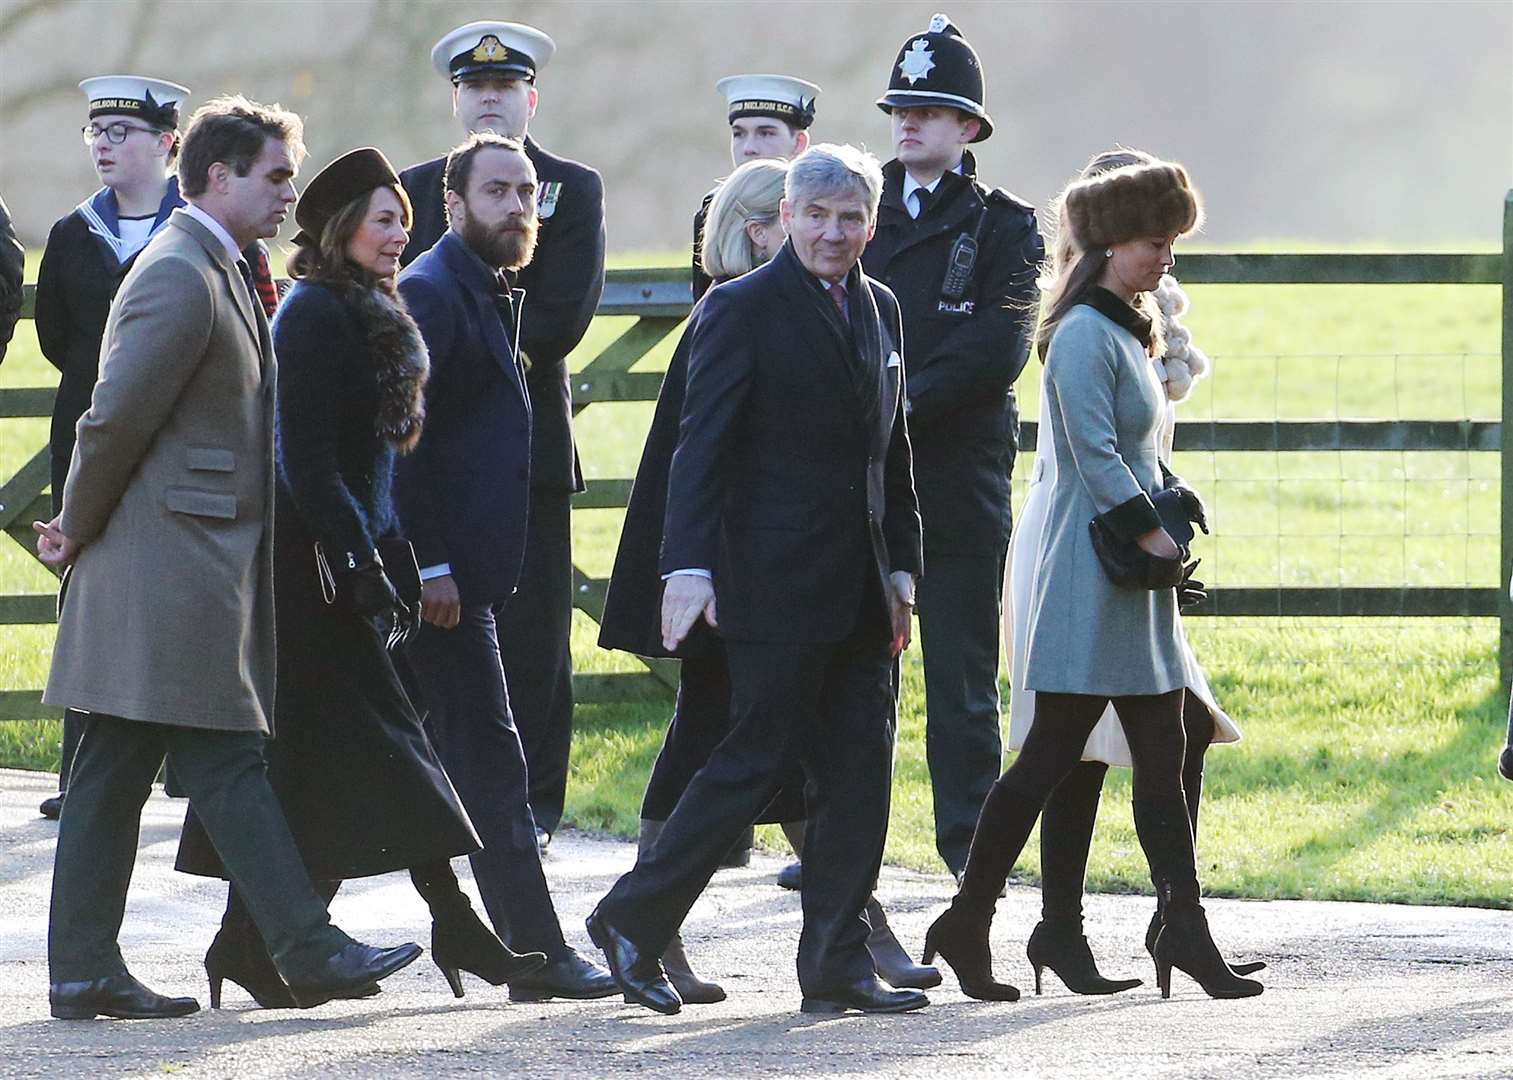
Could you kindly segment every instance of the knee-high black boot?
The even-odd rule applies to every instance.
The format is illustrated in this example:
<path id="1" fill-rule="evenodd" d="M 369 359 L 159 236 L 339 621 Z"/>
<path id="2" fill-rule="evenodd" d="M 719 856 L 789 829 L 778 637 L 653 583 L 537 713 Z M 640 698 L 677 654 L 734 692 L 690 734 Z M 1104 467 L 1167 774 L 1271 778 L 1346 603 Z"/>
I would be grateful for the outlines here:
<path id="1" fill-rule="evenodd" d="M 1088 855 L 1107 766 L 1098 762 L 1082 762 L 1060 783 L 1047 802 L 1041 816 L 1042 917 L 1027 941 L 1027 956 L 1034 972 L 1036 995 L 1042 992 L 1042 969 L 1049 967 L 1073 993 L 1096 995 L 1113 994 L 1142 984 L 1140 979 L 1108 980 L 1100 974 L 1083 932 L 1082 904 Z"/>
<path id="2" fill-rule="evenodd" d="M 983 806 L 956 896 L 949 909 L 936 919 L 927 932 L 923 962 L 929 964 L 938 953 L 952 967 L 964 994 L 982 1000 L 1014 1001 L 1020 997 L 1017 988 L 993 979 L 989 934 L 998 896 L 1040 813 L 1041 805 L 1010 788 L 1001 777 L 993 786 Z"/>
<path id="3" fill-rule="evenodd" d="M 478 917 L 446 859 L 411 867 L 410 874 L 413 885 L 427 904 L 432 915 L 431 958 L 443 975 L 456 998 L 465 996 L 459 972 L 466 970 L 496 987 L 538 970 L 547 963 L 544 953 L 514 953 Z"/>
<path id="4" fill-rule="evenodd" d="M 1200 894 L 1194 861 L 1191 826 L 1184 809 L 1173 808 L 1170 800 L 1134 799 L 1134 819 L 1162 907 L 1162 924 L 1152 951 L 1157 977 L 1163 998 L 1170 996 L 1170 974 L 1173 966 L 1192 976 L 1212 998 L 1232 998 L 1260 995 L 1263 984 L 1237 975 L 1227 965 L 1213 941 L 1199 899 Z"/>
<path id="5" fill-rule="evenodd" d="M 261 1008 L 295 1008 L 296 1002 L 273 962 L 247 908 L 234 885 L 228 885 L 228 900 L 222 923 L 204 958 L 204 965 L 209 983 L 211 1008 L 220 1009 L 223 981 L 230 981 L 246 990 Z"/>
<path id="6" fill-rule="evenodd" d="M 1195 846 L 1198 832 L 1199 809 L 1203 787 L 1206 753 L 1213 740 L 1215 725 L 1210 709 L 1196 694 L 1189 692 L 1184 697 L 1183 724 L 1186 741 L 1182 774 L 1185 800 Z M 1158 888 L 1156 908 L 1149 923 L 1145 939 L 1145 947 L 1154 960 L 1156 942 L 1163 920 L 1163 902 Z M 1265 961 L 1248 961 L 1229 965 L 1236 975 L 1245 976 L 1266 969 Z"/>

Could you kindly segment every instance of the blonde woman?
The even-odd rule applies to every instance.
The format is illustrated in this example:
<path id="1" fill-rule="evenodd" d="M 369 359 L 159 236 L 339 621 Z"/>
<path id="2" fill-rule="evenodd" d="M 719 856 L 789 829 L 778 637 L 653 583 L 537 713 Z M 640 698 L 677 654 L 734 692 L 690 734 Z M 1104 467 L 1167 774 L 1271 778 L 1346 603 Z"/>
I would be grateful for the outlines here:
<path id="1" fill-rule="evenodd" d="M 1045 495 L 1044 521 L 1033 537 L 1034 578 L 1026 605 L 1021 686 L 1036 692 L 1035 721 L 1016 762 L 997 782 L 985 803 L 958 894 L 927 936 L 926 961 L 938 952 L 951 964 L 968 995 L 989 1000 L 1017 1000 L 1018 990 L 993 980 L 988 935 L 997 896 L 1049 797 L 1077 766 L 1087 742 L 1111 703 L 1123 729 L 1135 774 L 1134 807 L 1137 830 L 1164 908 L 1153 952 L 1163 996 L 1169 994 L 1171 967 L 1190 973 L 1214 997 L 1253 996 L 1264 988 L 1231 972 L 1210 937 L 1200 898 L 1190 822 L 1182 788 L 1185 689 L 1189 680 L 1178 609 L 1183 557 L 1154 503 L 1165 486 L 1159 441 L 1170 410 L 1152 360 L 1166 353 L 1153 295 L 1172 263 L 1172 243 L 1196 228 L 1202 214 L 1198 197 L 1180 164 L 1145 159 L 1072 182 L 1061 201 L 1069 243 L 1054 266 L 1049 308 L 1038 334 L 1045 361 L 1042 443 L 1057 472 Z M 1135 587 L 1115 583 L 1096 550 L 1100 533 L 1109 535 L 1131 554 L 1141 576 Z M 1195 496 L 1182 500 L 1190 515 L 1201 518 L 1201 505 Z"/>

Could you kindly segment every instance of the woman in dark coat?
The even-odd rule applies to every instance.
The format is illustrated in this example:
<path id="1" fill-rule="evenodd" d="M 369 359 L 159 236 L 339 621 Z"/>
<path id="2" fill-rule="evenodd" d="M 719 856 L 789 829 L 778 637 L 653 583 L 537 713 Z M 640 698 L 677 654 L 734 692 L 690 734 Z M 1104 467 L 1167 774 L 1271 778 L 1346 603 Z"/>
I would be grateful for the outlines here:
<path id="1" fill-rule="evenodd" d="M 687 786 L 729 731 L 731 689 L 725 649 L 718 636 L 701 620 L 674 653 L 663 648 L 660 624 L 662 585 L 658 570 L 669 475 L 685 394 L 690 334 L 684 333 L 666 372 L 631 494 L 601 622 L 599 646 L 654 657 L 675 657 L 681 661 L 675 710 L 646 789 L 641 814 L 640 847 L 650 848 Z M 776 255 L 786 238 L 778 216 L 787 164 L 774 160 L 757 160 L 742 165 L 722 184 L 709 206 L 701 256 L 706 270 L 716 283 L 742 275 Z M 893 935 L 881 906 L 874 896 L 865 910 L 871 930 L 867 943 L 879 976 L 895 987 L 928 988 L 940 982 L 936 969 L 914 964 Z M 801 857 L 806 815 L 803 770 L 796 763 L 756 823 L 778 823 Z M 662 960 L 670 981 L 686 1004 L 723 1001 L 724 990 L 693 972 L 680 939 L 675 937 Z"/>
<path id="2" fill-rule="evenodd" d="M 300 280 L 281 306 L 271 329 L 280 363 L 274 556 L 278 671 L 274 738 L 269 745 L 269 775 L 311 876 L 333 893 L 340 880 L 406 869 L 433 913 L 432 957 L 460 998 L 460 969 L 498 985 L 542 966 L 543 954 L 514 954 L 478 919 L 447 861 L 481 845 L 404 689 L 388 649 L 389 638 L 405 626 L 411 613 L 392 582 L 419 578 L 413 564 L 385 566 L 377 547 L 398 530 L 390 493 L 395 456 L 413 449 L 421 434 L 427 362 L 426 348 L 393 283 L 411 212 L 394 170 L 378 150 L 366 147 L 338 158 L 308 185 L 295 216 L 301 227 L 289 272 Z M 242 984 L 264 1007 L 290 1003 L 234 887 L 221 929 L 205 958 L 215 1007 L 223 978 Z M 220 866 L 191 813 L 180 848 L 179 870 L 220 876 Z"/>

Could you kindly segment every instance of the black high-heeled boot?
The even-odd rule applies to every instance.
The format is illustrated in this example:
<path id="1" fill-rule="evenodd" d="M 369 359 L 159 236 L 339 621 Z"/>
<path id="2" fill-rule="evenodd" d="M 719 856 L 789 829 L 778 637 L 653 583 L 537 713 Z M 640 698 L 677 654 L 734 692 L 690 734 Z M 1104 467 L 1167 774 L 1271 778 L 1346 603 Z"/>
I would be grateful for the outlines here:
<path id="1" fill-rule="evenodd" d="M 1194 693 L 1189 692 L 1184 698 L 1183 723 L 1186 742 L 1183 765 L 1183 786 L 1189 821 L 1195 846 L 1197 841 L 1200 804 L 1204 781 L 1204 765 L 1206 752 L 1213 740 L 1215 722 L 1207 705 Z M 1162 908 L 1158 891 L 1157 907 L 1146 933 L 1146 951 L 1154 958 L 1155 942 L 1162 924 Z M 1237 976 L 1246 976 L 1265 969 L 1268 965 L 1263 960 L 1229 964 L 1231 969 Z"/>
<path id="2" fill-rule="evenodd" d="M 951 966 L 964 993 L 980 1000 L 1015 1001 L 1020 997 L 1017 988 L 993 979 L 989 934 L 996 902 L 1041 810 L 1041 804 L 1016 792 L 1000 778 L 991 788 L 982 808 L 959 886 L 950 908 L 935 920 L 927 932 L 922 962 L 928 965 L 938 954 Z"/>
<path id="3" fill-rule="evenodd" d="M 1141 978 L 1109 979 L 1101 975 L 1081 928 L 1042 921 L 1036 926 L 1027 943 L 1026 954 L 1034 972 L 1036 996 L 1042 994 L 1042 971 L 1048 967 L 1072 993 L 1086 995 L 1110 995 L 1142 985 Z"/>
<path id="4" fill-rule="evenodd" d="M 1229 968 L 1212 939 L 1204 911 L 1197 899 L 1195 887 L 1174 898 L 1172 882 L 1162 882 L 1161 889 L 1165 903 L 1164 920 L 1153 949 L 1158 982 L 1163 999 L 1170 997 L 1171 969 L 1175 967 L 1191 976 L 1210 997 L 1224 999 L 1244 998 L 1261 994 L 1265 988 L 1260 982 L 1238 976 Z"/>
<path id="5" fill-rule="evenodd" d="M 1017 1001 L 1021 995 L 1016 987 L 996 981 L 993 976 L 989 933 L 994 912 L 992 905 L 985 907 L 966 900 L 958 893 L 951 906 L 936 919 L 927 931 L 922 962 L 928 966 L 938 955 L 951 967 L 964 994 L 975 999 L 990 1001 Z"/>
<path id="6" fill-rule="evenodd" d="M 1101 976 L 1083 932 L 1082 902 L 1088 857 L 1107 766 L 1096 762 L 1082 762 L 1055 787 L 1042 812 L 1040 834 L 1042 917 L 1029 938 L 1026 953 L 1034 973 L 1036 995 L 1043 993 L 1042 970 L 1049 967 L 1073 993 L 1089 995 L 1109 995 L 1141 985 L 1140 979 L 1111 980 Z"/>
<path id="7" fill-rule="evenodd" d="M 222 924 L 205 955 L 204 964 L 209 983 L 210 1005 L 213 1010 L 221 1008 L 223 981 L 230 981 L 244 989 L 261 1008 L 296 1008 L 296 1002 L 269 955 L 258 931 L 234 886 L 229 886 L 227 907 Z"/>
<path id="8" fill-rule="evenodd" d="M 456 998 L 465 996 L 460 973 L 466 971 L 497 987 L 546 966 L 547 956 L 541 952 L 517 953 L 508 948 L 477 916 L 447 862 L 442 861 L 411 868 L 412 881 L 432 913 L 431 958 L 443 975 Z"/>

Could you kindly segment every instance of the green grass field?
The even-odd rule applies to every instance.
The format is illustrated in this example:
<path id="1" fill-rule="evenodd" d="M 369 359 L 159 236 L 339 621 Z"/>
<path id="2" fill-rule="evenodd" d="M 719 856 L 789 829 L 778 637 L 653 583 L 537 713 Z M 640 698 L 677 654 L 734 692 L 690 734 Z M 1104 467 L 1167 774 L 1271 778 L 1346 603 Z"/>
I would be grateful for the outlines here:
<path id="1" fill-rule="evenodd" d="M 1199 846 L 1204 885 L 1215 894 L 1510 906 L 1513 787 L 1498 781 L 1493 767 L 1507 709 L 1497 683 L 1495 620 L 1191 619 L 1189 632 L 1222 702 L 1246 732 L 1241 745 L 1217 749 L 1210 758 Z M 1499 294 L 1492 286 L 1195 286 L 1188 322 L 1216 369 L 1183 410 L 1183 418 L 1497 418 L 1500 409 Z M 1498 585 L 1498 463 L 1491 453 L 1183 454 L 1174 463 L 1207 497 L 1216 532 L 1195 546 L 1210 585 Z M 568 815 L 579 826 L 632 835 L 643 785 L 669 712 L 668 701 L 579 706 Z M 918 649 L 905 658 L 889 861 L 937 870 L 923 744 L 924 706 Z M 586 469 L 594 477 L 629 477 L 635 468 L 651 405 L 590 405 L 577 426 Z M 1089 869 L 1094 889 L 1149 890 L 1128 807 L 1129 773 L 1115 770 Z M 0 628 L 0 688 L 36 688 L 45 680 L 51 627 Z M 592 577 L 608 574 L 620 523 L 619 511 L 593 510 L 575 514 L 575 559 Z M 0 723 L 0 763 L 46 769 L 55 759 L 56 724 Z M 55 381 L 24 323 L 0 373 L 0 386 L 43 386 Z M 0 474 L 7 476 L 46 441 L 46 420 L 2 420 Z M 640 670 L 632 658 L 595 649 L 593 622 L 579 614 L 573 635 L 576 665 L 585 672 Z M 49 575 L 8 542 L 0 553 L 0 593 L 42 591 Z M 580 366 L 626 327 L 628 318 L 597 322 L 573 360 Z M 1036 416 L 1038 367 L 1033 363 L 1019 384 L 1022 415 Z M 680 263 L 681 256 L 626 255 L 618 266 Z M 670 341 L 642 361 L 637 370 L 661 369 L 671 351 Z M 1028 879 L 1037 871 L 1033 841 L 1020 868 Z"/>

